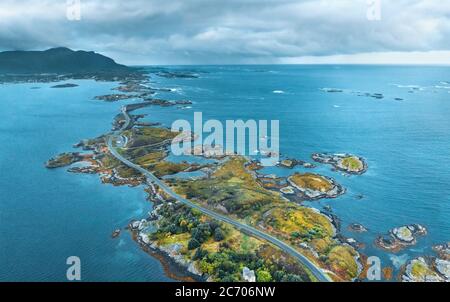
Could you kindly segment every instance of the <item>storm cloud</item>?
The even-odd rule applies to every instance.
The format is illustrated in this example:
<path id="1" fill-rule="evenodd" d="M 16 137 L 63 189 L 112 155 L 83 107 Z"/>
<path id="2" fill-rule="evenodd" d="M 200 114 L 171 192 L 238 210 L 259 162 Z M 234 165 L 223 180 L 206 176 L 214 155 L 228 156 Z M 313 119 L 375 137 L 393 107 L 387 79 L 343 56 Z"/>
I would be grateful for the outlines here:
<path id="1" fill-rule="evenodd" d="M 0 50 L 33 50 L 59 46 L 65 46 L 75 49 L 94 50 L 128 64 L 216 64 L 239 63 L 287 63 L 319 61 L 323 58 L 356 58 L 370 54 L 386 55 L 390 53 L 414 53 L 419 61 L 422 53 L 439 53 L 444 59 L 450 49 L 450 4 L 445 1 L 413 0 L 381 0 L 381 20 L 369 21 L 366 14 L 371 5 L 365 0 L 226 0 L 137 0 L 119 1 L 81 0 L 81 20 L 75 21 L 67 19 L 67 10 L 74 1 L 27 0 L 21 1 L 1 0 L 0 5 Z"/>

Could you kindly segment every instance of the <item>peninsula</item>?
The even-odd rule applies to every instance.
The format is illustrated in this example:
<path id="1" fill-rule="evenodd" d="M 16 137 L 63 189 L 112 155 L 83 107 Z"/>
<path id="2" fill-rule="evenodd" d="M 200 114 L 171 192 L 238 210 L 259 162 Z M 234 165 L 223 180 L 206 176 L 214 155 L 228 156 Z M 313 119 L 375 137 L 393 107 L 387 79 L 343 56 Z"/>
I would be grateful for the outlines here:
<path id="1" fill-rule="evenodd" d="M 257 281 L 348 281 L 358 279 L 362 270 L 359 253 L 338 234 L 338 228 L 330 217 L 316 210 L 288 200 L 284 197 L 283 191 L 270 189 L 260 180 L 264 178 L 251 168 L 260 165 L 242 156 L 227 154 L 206 164 L 197 164 L 193 161 L 175 162 L 168 160 L 171 141 L 180 134 L 159 126 L 141 125 L 138 121 L 141 115 L 132 115 L 133 111 L 144 106 L 166 106 L 166 102 L 155 102 L 148 93 L 148 88 L 141 80 L 129 81 L 119 83 L 119 91 L 128 86 L 127 91 L 144 102 L 123 106 L 121 112 L 114 120 L 113 131 L 97 138 L 85 140 L 75 145 L 91 152 L 80 157 L 77 153 L 58 156 L 47 163 L 47 167 L 59 167 L 79 161 L 87 163 L 82 168 L 70 167 L 71 172 L 101 174 L 103 182 L 118 185 L 146 185 L 150 200 L 156 205 L 149 217 L 130 222 L 129 228 L 143 249 L 161 253 L 193 275 L 197 280 L 220 281 L 243 281 L 242 267 L 255 274 Z M 305 200 L 336 197 L 346 191 L 331 178 L 311 173 L 305 175 L 294 174 L 289 179 L 295 187 L 294 192 Z M 203 173 L 195 178 L 177 178 L 178 173 L 197 172 Z M 191 155 L 193 159 L 203 155 Z"/>

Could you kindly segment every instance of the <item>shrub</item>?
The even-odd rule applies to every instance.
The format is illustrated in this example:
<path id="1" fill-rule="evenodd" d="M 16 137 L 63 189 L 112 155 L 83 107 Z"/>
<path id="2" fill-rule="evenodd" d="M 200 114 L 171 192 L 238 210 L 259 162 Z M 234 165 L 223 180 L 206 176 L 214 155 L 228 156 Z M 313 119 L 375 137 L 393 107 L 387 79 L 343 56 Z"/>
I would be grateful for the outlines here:
<path id="1" fill-rule="evenodd" d="M 215 241 L 221 241 L 225 239 L 225 236 L 221 228 L 219 227 L 215 229 L 214 233 L 214 237 Z"/>
<path id="2" fill-rule="evenodd" d="M 270 282 L 272 281 L 272 277 L 270 273 L 271 272 L 269 272 L 265 270 L 261 269 L 257 271 L 257 281 L 260 282 Z"/>
<path id="3" fill-rule="evenodd" d="M 189 250 L 193 250 L 199 247 L 200 247 L 200 242 L 193 238 L 193 239 L 190 240 L 188 244 L 188 248 Z"/>

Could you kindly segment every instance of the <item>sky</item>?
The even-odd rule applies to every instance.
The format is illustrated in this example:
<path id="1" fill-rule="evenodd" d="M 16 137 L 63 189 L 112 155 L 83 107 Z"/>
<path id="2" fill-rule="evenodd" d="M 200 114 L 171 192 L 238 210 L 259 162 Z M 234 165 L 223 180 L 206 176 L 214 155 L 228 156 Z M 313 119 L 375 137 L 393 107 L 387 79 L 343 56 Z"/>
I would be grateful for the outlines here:
<path id="1" fill-rule="evenodd" d="M 132 65 L 171 64 L 312 64 L 345 63 L 398 64 L 450 64 L 450 0 L 218 0 L 40 0 L 0 0 L 0 50 L 42 50 L 52 47 L 64 46 L 77 50 L 92 50 L 114 58 L 117 62 Z"/>

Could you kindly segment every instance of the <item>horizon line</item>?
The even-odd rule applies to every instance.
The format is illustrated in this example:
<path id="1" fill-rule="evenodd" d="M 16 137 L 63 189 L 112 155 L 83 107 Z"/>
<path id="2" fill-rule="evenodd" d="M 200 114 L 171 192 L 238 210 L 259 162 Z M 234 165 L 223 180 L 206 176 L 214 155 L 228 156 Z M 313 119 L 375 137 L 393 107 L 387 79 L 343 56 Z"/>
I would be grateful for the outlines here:
<path id="1" fill-rule="evenodd" d="M 410 66 L 412 67 L 416 66 L 443 67 L 450 67 L 450 63 L 341 63 L 337 63 L 331 62 L 333 63 L 229 63 L 219 64 L 197 63 L 173 64 L 123 64 L 129 67 L 140 67 L 163 66 L 339 66 L 343 65 L 348 66 L 402 66 L 406 67 Z"/>

